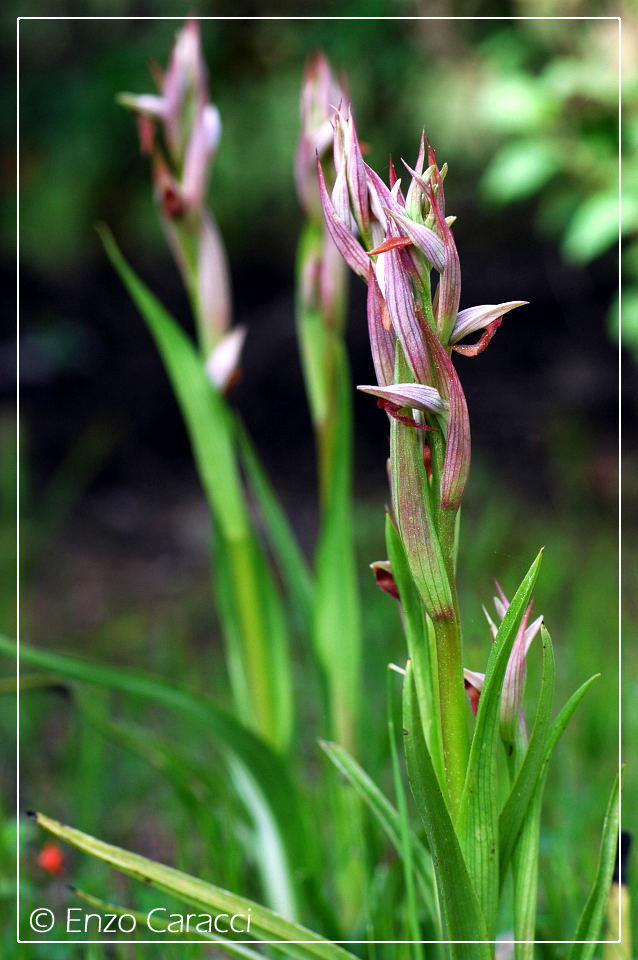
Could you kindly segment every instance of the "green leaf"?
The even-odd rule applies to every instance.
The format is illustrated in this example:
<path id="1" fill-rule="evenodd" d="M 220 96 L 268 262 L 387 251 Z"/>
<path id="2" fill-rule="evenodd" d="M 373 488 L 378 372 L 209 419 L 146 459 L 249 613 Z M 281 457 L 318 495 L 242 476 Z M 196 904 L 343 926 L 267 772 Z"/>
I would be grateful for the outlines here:
<path id="1" fill-rule="evenodd" d="M 519 772 L 499 819 L 500 873 L 501 883 L 510 860 L 517 837 L 536 787 L 543 762 L 550 721 L 555 679 L 555 660 L 550 636 L 545 627 L 541 625 L 541 637 L 543 661 L 540 691 L 534 724 L 528 747 Z"/>
<path id="2" fill-rule="evenodd" d="M 418 704 L 426 742 L 444 794 L 448 791 L 445 779 L 441 734 L 437 674 L 436 643 L 431 624 L 426 618 L 422 603 L 411 576 L 400 537 L 389 514 L 386 515 L 385 532 L 386 545 L 394 579 L 399 593 L 403 622 L 408 648 L 408 654 L 412 662 Z"/>
<path id="3" fill-rule="evenodd" d="M 489 165 L 481 181 L 481 189 L 485 196 L 501 204 L 505 204 L 528 197 L 540 189 L 559 169 L 559 159 L 552 144 L 541 140 L 517 140 L 501 148 Z"/>
<path id="4" fill-rule="evenodd" d="M 268 745 L 213 702 L 138 672 L 94 664 L 83 659 L 36 649 L 20 642 L 20 660 L 81 682 L 92 683 L 148 700 L 187 717 L 199 727 L 204 735 L 213 737 L 234 768 L 243 768 L 245 792 L 242 798 L 256 822 L 269 825 L 271 845 L 282 870 L 289 876 L 303 864 L 307 866 L 308 876 L 312 876 L 316 851 L 308 825 L 302 816 L 303 805 L 284 761 Z M 16 656 L 16 645 L 0 635 L 0 651 L 11 656 Z"/>
<path id="5" fill-rule="evenodd" d="M 287 920 L 257 903 L 172 868 L 106 843 L 39 813 L 35 813 L 36 822 L 47 831 L 116 869 L 203 911 L 213 911 L 247 916 L 250 909 L 252 936 L 272 943 L 273 948 L 291 957 L 307 960 L 318 957 L 322 960 L 346 960 L 353 955 L 306 928 Z M 308 943 L 294 943 L 300 940 Z"/>
<path id="6" fill-rule="evenodd" d="M 499 714 L 502 685 L 508 661 L 524 611 L 528 605 L 536 582 L 542 558 L 541 550 L 520 585 L 499 628 L 489 656 L 483 689 L 481 693 L 458 820 L 458 830 L 469 873 L 475 886 L 484 915 L 488 933 L 492 939 L 495 935 L 495 931 L 499 886 L 498 828 L 498 783 L 496 765 L 499 734 Z"/>
<path id="7" fill-rule="evenodd" d="M 329 759 L 351 785 L 367 806 L 399 856 L 403 856 L 401 836 L 401 817 L 398 811 L 369 776 L 351 755 L 343 747 L 331 742 L 319 741 L 321 748 Z M 415 835 L 412 839 L 412 849 L 415 873 L 428 909 L 434 916 L 436 900 L 432 859 L 429 852 Z"/>
<path id="8" fill-rule="evenodd" d="M 202 359 L 192 342 L 148 288 L 143 284 L 125 261 L 110 231 L 101 225 L 98 232 L 108 256 L 149 328 L 162 358 L 186 424 L 200 477 L 210 505 L 226 537 L 231 540 L 244 538 L 247 533 L 247 519 L 238 470 L 232 444 L 232 431 L 228 411 L 223 399 L 208 380 Z"/>
<path id="9" fill-rule="evenodd" d="M 263 521 L 266 537 L 282 576 L 291 602 L 294 606 L 300 626 L 306 628 L 311 621 L 314 599 L 314 586 L 307 562 L 299 546 L 298 542 L 276 494 L 272 487 L 246 429 L 238 418 L 236 424 L 240 456 L 245 469 L 250 487 L 256 499 L 260 517 Z"/>
<path id="10" fill-rule="evenodd" d="M 600 937 L 605 909 L 610 890 L 619 835 L 619 808 L 620 776 L 617 775 L 610 796 L 604 820 L 597 871 L 592 888 L 578 923 L 567 960 L 590 960 L 596 950 L 596 942 Z"/>
<path id="11" fill-rule="evenodd" d="M 484 918 L 439 784 L 423 734 L 418 708 L 412 665 L 408 660 L 404 686 L 403 733 L 408 777 L 417 809 L 424 823 L 435 869 L 445 933 L 452 942 L 449 947 L 451 960 L 489 960 L 491 952 Z"/>
<path id="12" fill-rule="evenodd" d="M 548 765 L 560 738 L 577 707 L 591 685 L 601 676 L 597 674 L 588 679 L 569 699 L 552 723 L 543 745 L 541 760 L 537 767 L 537 757 L 525 768 L 525 760 L 522 766 L 516 781 L 500 815 L 499 824 L 499 832 L 503 849 L 510 849 L 516 840 L 521 812 L 519 808 L 519 796 L 530 796 L 530 783 L 533 791 L 540 785 L 544 786 Z"/>
<path id="13" fill-rule="evenodd" d="M 575 692 L 560 712 L 551 727 L 544 744 L 542 763 L 529 804 L 514 847 L 513 858 L 514 882 L 514 917 L 515 939 L 522 941 L 534 941 L 537 900 L 538 862 L 541 814 L 544 791 L 550 759 L 561 735 L 578 705 L 593 682 L 597 679 L 597 675 L 591 678 Z M 516 943 L 515 948 L 515 960 L 533 960 L 534 943 Z M 513 803 L 508 799 L 502 813 L 499 827 L 505 837 L 511 828 L 508 819 Z M 512 789 L 512 798 L 516 795 L 517 781 Z M 502 873 L 501 883 L 505 880 Z"/>
<path id="14" fill-rule="evenodd" d="M 638 203 L 633 196 L 626 195 L 619 211 L 618 189 L 598 191 L 588 196 L 578 205 L 566 227 L 562 242 L 562 250 L 567 258 L 577 263 L 587 263 L 618 244 L 619 234 L 619 215 L 621 219 L 624 233 L 635 231 L 638 224 Z"/>

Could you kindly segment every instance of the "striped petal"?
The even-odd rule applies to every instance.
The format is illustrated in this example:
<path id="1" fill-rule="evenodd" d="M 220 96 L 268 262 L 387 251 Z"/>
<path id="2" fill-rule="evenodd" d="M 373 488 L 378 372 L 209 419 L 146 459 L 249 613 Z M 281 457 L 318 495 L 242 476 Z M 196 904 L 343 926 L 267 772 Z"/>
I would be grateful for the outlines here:
<path id="1" fill-rule="evenodd" d="M 360 385 L 357 389 L 393 403 L 400 407 L 407 407 L 428 413 L 432 413 L 445 418 L 448 408 L 447 402 L 443 401 L 438 391 L 433 387 L 421 384 L 409 383 L 399 383 L 386 386 Z"/>
<path id="2" fill-rule="evenodd" d="M 433 230 L 410 219 L 403 210 L 395 206 L 386 208 L 386 212 L 424 255 L 429 262 L 441 273 L 444 268 L 444 246 L 441 240 Z"/>
<path id="3" fill-rule="evenodd" d="M 320 160 L 317 156 L 317 167 L 319 182 L 319 188 L 322 207 L 327 228 L 337 248 L 350 268 L 365 280 L 367 278 L 369 261 L 366 253 L 346 225 L 337 214 L 331 199 L 327 191 Z"/>
<path id="4" fill-rule="evenodd" d="M 458 313 L 454 325 L 450 339 L 450 343 L 454 344 L 469 335 L 487 327 L 493 321 L 500 318 L 506 313 L 518 307 L 527 305 L 529 301 L 510 301 L 498 304 L 488 304 L 467 308 Z"/>
<path id="5" fill-rule="evenodd" d="M 375 277 L 373 267 L 370 264 L 368 278 L 368 295 L 367 304 L 368 330 L 374 367 L 378 383 L 382 386 L 392 383 L 394 378 L 396 337 L 392 331 L 391 324 L 386 305 Z"/>

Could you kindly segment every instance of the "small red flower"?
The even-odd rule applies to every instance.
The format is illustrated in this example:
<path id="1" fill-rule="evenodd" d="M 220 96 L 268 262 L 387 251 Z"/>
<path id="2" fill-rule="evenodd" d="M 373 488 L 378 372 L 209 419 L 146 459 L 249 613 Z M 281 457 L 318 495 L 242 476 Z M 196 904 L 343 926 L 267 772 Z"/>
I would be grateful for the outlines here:
<path id="1" fill-rule="evenodd" d="M 53 875 L 58 875 L 62 873 L 64 868 L 64 856 L 60 847 L 55 843 L 47 843 L 41 850 L 37 858 L 37 865 L 47 872 Z"/>

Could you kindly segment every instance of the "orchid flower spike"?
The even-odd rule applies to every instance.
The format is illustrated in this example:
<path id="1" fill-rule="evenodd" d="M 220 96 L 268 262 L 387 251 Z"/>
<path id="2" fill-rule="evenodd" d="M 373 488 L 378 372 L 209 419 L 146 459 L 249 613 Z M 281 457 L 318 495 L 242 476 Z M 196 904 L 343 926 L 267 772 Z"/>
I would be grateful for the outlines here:
<path id="1" fill-rule="evenodd" d="M 207 72 L 202 52 L 198 21 L 191 20 L 178 32 L 166 72 L 158 74 L 159 95 L 120 94 L 117 102 L 137 113 L 141 150 L 151 156 L 155 195 L 168 241 L 183 278 L 197 320 L 200 343 L 208 361 L 212 381 L 225 390 L 236 378 L 231 370 L 219 371 L 228 365 L 232 350 L 228 345 L 214 358 L 214 350 L 227 333 L 231 317 L 230 288 L 225 250 L 214 219 L 206 205 L 207 184 L 221 134 L 221 123 L 218 110 L 209 100 Z M 238 336 L 229 341 L 232 348 L 240 346 L 242 338 Z M 158 124 L 163 134 L 161 144 L 155 136 Z"/>
<path id="2" fill-rule="evenodd" d="M 159 148 L 155 141 L 155 124 L 161 122 L 167 154 L 167 161 L 163 166 L 169 169 L 173 178 L 170 192 L 166 191 L 166 177 L 156 177 L 156 192 L 164 213 L 170 217 L 182 216 L 191 211 L 202 211 L 209 174 L 221 134 L 221 123 L 218 109 L 209 101 L 207 74 L 202 54 L 198 22 L 191 19 L 178 33 L 168 67 L 161 78 L 159 95 L 138 95 L 123 93 L 118 96 L 118 102 L 138 114 L 140 142 L 143 152 L 157 155 Z M 175 203 L 174 193 L 178 195 L 179 203 Z"/>
<path id="3" fill-rule="evenodd" d="M 321 205 L 317 183 L 315 164 L 317 155 L 324 160 L 333 149 L 335 114 L 347 105 L 347 94 L 343 86 L 335 79 L 328 61 L 323 53 L 318 52 L 307 63 L 302 87 L 300 104 L 301 128 L 295 159 L 294 171 L 296 188 L 300 203 L 309 218 L 315 219 L 321 216 Z"/>

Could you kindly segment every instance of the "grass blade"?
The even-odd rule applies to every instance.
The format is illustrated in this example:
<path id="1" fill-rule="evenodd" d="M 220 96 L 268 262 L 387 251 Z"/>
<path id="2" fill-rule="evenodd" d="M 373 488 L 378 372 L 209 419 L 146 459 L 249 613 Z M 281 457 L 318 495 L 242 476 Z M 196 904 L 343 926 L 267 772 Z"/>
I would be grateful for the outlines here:
<path id="1" fill-rule="evenodd" d="M 39 813 L 33 815 L 37 823 L 47 831 L 122 872 L 178 899 L 206 911 L 214 911 L 247 916 L 250 909 L 252 936 L 272 942 L 273 948 L 297 960 L 346 960 L 353 955 L 302 926 L 284 919 L 261 905 L 172 868 L 106 843 Z M 307 943 L 293 943 L 299 940 L 310 941 Z M 280 945 L 273 941 L 284 941 Z"/>
<path id="2" fill-rule="evenodd" d="M 569 699 L 552 723 L 544 745 L 541 765 L 537 777 L 536 786 L 543 788 L 549 763 L 554 750 L 561 736 L 580 702 L 591 685 L 601 676 L 597 674 L 588 679 Z M 503 845 L 510 845 L 516 838 L 516 823 L 519 817 L 519 812 L 517 808 L 517 796 L 519 788 L 519 779 L 523 771 L 522 767 L 519 775 L 504 806 L 499 819 L 499 834 Z"/>
<path id="3" fill-rule="evenodd" d="M 496 753 L 499 736 L 499 713 L 501 692 L 505 671 L 520 622 L 534 590 L 542 558 L 541 550 L 519 587 L 499 628 L 489 656 L 484 685 L 480 698 L 458 821 L 459 834 L 469 873 L 475 887 L 484 915 L 489 938 L 494 939 L 499 890 L 498 811 Z"/>
<path id="4" fill-rule="evenodd" d="M 154 678 L 133 671 L 96 665 L 83 659 L 36 649 L 20 643 L 20 657 L 22 661 L 78 681 L 95 684 L 145 699 L 188 717 L 217 742 L 222 753 L 241 765 L 250 777 L 271 822 L 275 826 L 279 856 L 289 875 L 301 864 L 307 865 L 308 877 L 313 875 L 313 858 L 316 854 L 311 832 L 302 816 L 303 805 L 283 759 L 262 740 L 211 701 L 174 687 Z M 14 643 L 0 635 L 0 652 L 15 656 L 17 651 Z M 248 804 L 253 798 L 246 798 Z M 254 817 L 255 810 L 249 810 Z"/>
<path id="5" fill-rule="evenodd" d="M 449 939 L 456 942 L 450 945 L 450 956 L 455 960 L 489 960 L 492 951 L 488 943 L 485 923 L 447 807 L 436 776 L 424 737 L 418 710 L 412 667 L 408 660 L 404 689 L 404 740 L 408 777 L 417 808 L 424 824 L 435 868 L 445 932 Z"/>
<path id="6" fill-rule="evenodd" d="M 573 941 L 591 941 L 589 942 L 574 942 L 569 951 L 568 960 L 590 960 L 596 949 L 596 941 L 600 936 L 607 900 L 610 891 L 619 835 L 619 808 L 620 776 L 617 776 L 612 789 L 604 819 L 598 864 L 596 874 L 592 888 L 578 923 Z"/>
<path id="7" fill-rule="evenodd" d="M 397 853 L 402 857 L 401 828 L 401 818 L 398 811 L 364 770 L 346 750 L 337 744 L 320 740 L 320 746 L 329 759 L 364 801 Z M 417 837 L 412 837 L 412 846 L 415 872 L 428 909 L 435 907 L 436 900 L 432 859 L 429 852 Z"/>

